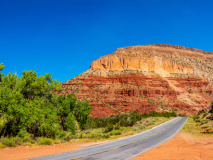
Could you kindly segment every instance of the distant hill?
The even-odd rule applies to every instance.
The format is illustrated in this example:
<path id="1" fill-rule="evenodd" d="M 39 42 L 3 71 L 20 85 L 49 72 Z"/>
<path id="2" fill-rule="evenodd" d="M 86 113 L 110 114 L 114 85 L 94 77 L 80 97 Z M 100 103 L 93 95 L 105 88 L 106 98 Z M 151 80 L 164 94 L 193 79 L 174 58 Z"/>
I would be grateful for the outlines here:
<path id="1" fill-rule="evenodd" d="M 209 105 L 213 100 L 213 52 L 204 51 L 187 47 L 164 44 L 158 45 L 148 45 L 119 48 L 113 53 L 105 55 L 96 60 L 93 61 L 89 69 L 78 76 L 62 84 L 63 88 L 62 93 L 75 93 L 79 99 L 88 99 L 90 104 L 92 107 L 91 117 L 101 117 L 113 115 L 129 112 L 135 110 L 141 113 L 152 111 L 156 111 L 160 112 L 165 111 L 174 111 L 182 114 L 193 115 L 197 114 L 199 110 L 203 109 Z"/>

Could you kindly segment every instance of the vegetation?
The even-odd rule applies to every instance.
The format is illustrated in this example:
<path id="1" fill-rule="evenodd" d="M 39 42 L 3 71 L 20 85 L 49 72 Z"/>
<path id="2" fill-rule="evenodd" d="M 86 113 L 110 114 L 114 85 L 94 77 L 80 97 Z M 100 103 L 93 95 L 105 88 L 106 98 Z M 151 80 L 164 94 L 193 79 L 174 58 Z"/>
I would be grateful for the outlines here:
<path id="1" fill-rule="evenodd" d="M 213 108 L 213 103 L 211 103 L 210 108 L 206 109 L 200 110 L 197 115 L 192 116 L 194 117 L 189 117 L 189 118 L 184 126 L 182 130 L 184 132 L 188 132 L 194 135 L 199 136 L 212 136 L 213 132 L 213 123 L 212 116 L 213 118 L 212 112 L 213 112 L 211 108 Z"/>
<path id="2" fill-rule="evenodd" d="M 1 144 L 8 146 L 13 146 L 17 144 L 21 144 L 25 142 L 35 143 L 35 141 L 41 144 L 50 144 L 52 143 L 50 139 L 63 138 L 67 133 L 71 133 L 73 136 L 76 132 L 76 125 L 80 126 L 80 129 L 84 129 L 88 117 L 91 111 L 91 107 L 87 101 L 77 101 L 77 100 L 74 94 L 62 95 L 57 95 L 56 90 L 60 88 L 61 84 L 59 81 L 53 79 L 50 74 L 46 74 L 43 76 L 38 76 L 36 72 L 32 71 L 23 71 L 21 77 L 19 78 L 14 74 L 10 73 L 7 75 L 0 73 L 0 128 Z M 0 71 L 4 68 L 4 64 L 0 64 Z M 43 137 L 39 141 L 37 137 Z"/>
<path id="3" fill-rule="evenodd" d="M 148 129 L 152 126 L 157 125 L 168 120 L 168 118 L 178 116 L 174 113 L 164 112 L 160 113 L 153 111 L 144 114 L 140 114 L 136 111 L 126 114 L 121 114 L 114 116 L 98 118 L 89 117 L 91 110 L 88 101 L 78 101 L 74 94 L 61 95 L 56 92 L 60 89 L 61 83 L 58 81 L 54 80 L 50 74 L 46 74 L 43 76 L 38 76 L 36 72 L 32 71 L 24 71 L 19 79 L 15 74 L 10 73 L 7 75 L 0 73 L 0 148 L 3 148 L 7 146 L 12 147 L 19 145 L 24 145 L 31 146 L 35 144 L 42 145 L 50 145 L 54 143 L 57 143 L 80 139 L 103 139 L 117 137 L 123 135 L 127 135 L 139 132 Z M 0 71 L 4 68 L 4 64 L 0 64 Z M 162 119 L 158 117 L 167 117 Z"/>
<path id="4" fill-rule="evenodd" d="M 141 120 L 142 118 L 155 117 L 168 117 L 166 118 L 172 117 L 176 117 L 177 115 L 173 112 L 166 112 L 158 113 L 160 112 L 151 111 L 147 114 L 148 113 L 140 114 L 136 111 L 134 111 L 128 114 L 123 114 L 113 115 L 109 117 L 95 118 L 89 117 L 87 122 L 86 125 L 86 129 L 99 128 L 105 128 L 110 131 L 113 130 L 113 126 L 116 127 L 130 127 L 136 124 L 136 122 Z"/>
<path id="5" fill-rule="evenodd" d="M 110 138 L 111 139 L 118 138 L 116 137 L 131 135 L 135 133 L 138 133 L 145 130 L 150 129 L 154 126 L 158 125 L 167 121 L 171 119 L 172 118 L 162 117 L 143 117 L 141 120 L 136 122 L 135 125 L 126 127 L 122 127 L 117 125 L 109 125 L 105 127 L 95 128 L 90 128 L 85 130 L 78 133 L 77 132 L 78 138 L 89 140 L 88 139 L 94 140 L 101 139 L 103 139 L 102 140 Z"/>

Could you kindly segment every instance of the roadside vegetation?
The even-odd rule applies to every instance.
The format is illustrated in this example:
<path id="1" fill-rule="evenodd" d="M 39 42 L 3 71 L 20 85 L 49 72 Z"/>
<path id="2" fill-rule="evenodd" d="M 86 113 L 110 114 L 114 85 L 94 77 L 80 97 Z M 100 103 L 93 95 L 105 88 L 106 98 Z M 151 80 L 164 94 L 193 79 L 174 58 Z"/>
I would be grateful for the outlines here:
<path id="1" fill-rule="evenodd" d="M 213 101 L 210 106 L 204 109 L 199 111 L 198 114 L 193 116 L 194 117 L 189 117 L 189 118 L 185 124 L 182 130 L 182 132 L 189 133 L 196 136 L 213 136 Z"/>
<path id="2" fill-rule="evenodd" d="M 77 100 L 74 94 L 62 95 L 58 95 L 56 91 L 61 85 L 59 81 L 54 80 L 50 74 L 46 74 L 43 76 L 38 76 L 36 72 L 32 71 L 23 71 L 21 77 L 19 78 L 14 74 L 10 73 L 7 75 L 5 75 L 0 72 L 0 135 L 1 137 L 0 142 L 0 147 L 8 146 L 13 147 L 13 146 L 25 144 L 26 145 L 30 145 L 35 143 L 40 144 L 52 144 L 54 139 L 62 139 L 69 135 L 75 135 L 78 128 L 82 130 L 85 129 L 85 125 L 88 117 L 91 111 L 91 107 L 87 101 L 77 101 Z M 0 64 L 0 71 L 4 68 L 4 64 Z"/>
<path id="3" fill-rule="evenodd" d="M 61 86 L 60 82 L 53 79 L 50 74 L 46 74 L 43 76 L 38 76 L 36 72 L 32 71 L 23 71 L 21 77 L 19 78 L 14 74 L 10 73 L 7 75 L 0 73 L 0 148 L 9 147 L 13 147 L 21 145 L 27 146 L 44 145 L 49 145 L 73 141 L 92 141 L 109 139 L 113 139 L 122 136 L 132 135 L 132 134 L 147 130 L 157 125 L 167 121 L 173 117 L 178 116 L 173 112 L 164 112 L 160 113 L 153 111 L 148 113 L 140 114 L 136 111 L 126 114 L 113 115 L 109 117 L 95 118 L 89 117 L 92 108 L 87 101 L 78 101 L 74 94 L 61 95 L 57 93 Z M 0 71 L 4 68 L 4 64 L 0 64 Z"/>

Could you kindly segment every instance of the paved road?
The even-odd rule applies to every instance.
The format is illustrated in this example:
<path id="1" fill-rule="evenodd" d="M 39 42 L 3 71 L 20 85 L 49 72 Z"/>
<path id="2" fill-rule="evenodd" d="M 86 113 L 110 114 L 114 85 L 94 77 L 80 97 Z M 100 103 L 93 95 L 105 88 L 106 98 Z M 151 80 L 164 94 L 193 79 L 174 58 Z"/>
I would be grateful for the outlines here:
<path id="1" fill-rule="evenodd" d="M 70 152 L 63 153 L 61 154 L 44 157 L 33 159 L 36 160 L 69 160 L 73 159 L 84 160 L 122 160 L 129 159 L 135 156 L 153 148 L 172 138 L 172 137 L 178 133 L 178 132 L 182 127 L 187 119 L 187 117 L 179 117 L 158 126 L 150 130 L 124 139 L 108 143 L 94 146 Z"/>

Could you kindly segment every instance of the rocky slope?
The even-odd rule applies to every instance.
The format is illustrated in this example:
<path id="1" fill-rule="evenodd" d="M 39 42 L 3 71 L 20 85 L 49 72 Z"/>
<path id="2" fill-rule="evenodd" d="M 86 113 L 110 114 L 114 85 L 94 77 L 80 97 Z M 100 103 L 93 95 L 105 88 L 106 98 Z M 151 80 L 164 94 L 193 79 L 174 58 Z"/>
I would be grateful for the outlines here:
<path id="1" fill-rule="evenodd" d="M 79 99 L 88 99 L 93 108 L 92 109 L 91 116 L 96 117 L 100 117 L 114 115 L 120 113 L 125 113 L 135 110 L 141 113 L 147 112 L 155 110 L 160 112 L 165 111 L 174 111 L 178 113 L 186 114 L 190 115 L 195 114 L 201 109 L 205 108 L 213 99 L 213 52 L 202 51 L 202 50 L 185 47 L 172 45 L 146 45 L 142 46 L 137 46 L 118 48 L 114 53 L 103 56 L 92 62 L 90 69 L 76 77 L 62 84 L 63 88 L 60 92 L 62 94 L 75 93 Z"/>

